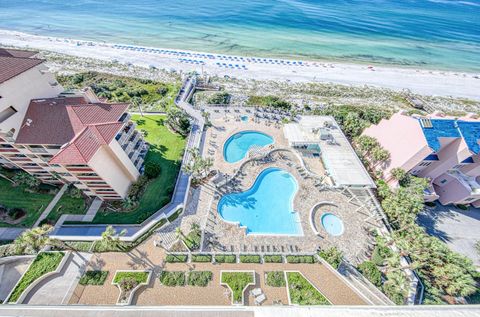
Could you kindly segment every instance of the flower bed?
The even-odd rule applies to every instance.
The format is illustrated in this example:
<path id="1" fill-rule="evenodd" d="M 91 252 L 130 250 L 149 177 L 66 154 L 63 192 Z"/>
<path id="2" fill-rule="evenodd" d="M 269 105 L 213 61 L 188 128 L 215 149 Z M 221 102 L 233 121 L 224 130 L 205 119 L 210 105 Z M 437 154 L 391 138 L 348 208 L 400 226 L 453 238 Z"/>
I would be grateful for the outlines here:
<path id="1" fill-rule="evenodd" d="M 104 271 L 97 270 L 93 271 L 86 271 L 82 277 L 80 278 L 79 283 L 81 285 L 103 285 L 109 273 L 109 271 Z"/>
<path id="2" fill-rule="evenodd" d="M 38 254 L 34 261 L 31 264 L 20 280 L 16 285 L 14 289 L 8 298 L 7 302 L 14 303 L 18 301 L 24 291 L 33 283 L 41 277 L 48 273 L 55 271 L 58 267 L 65 255 L 65 253 L 61 252 L 43 252 Z"/>
<path id="3" fill-rule="evenodd" d="M 220 263 L 236 263 L 236 255 L 215 255 L 215 262 Z"/>
<path id="4" fill-rule="evenodd" d="M 161 283 L 166 286 L 172 287 L 177 286 L 184 286 L 185 284 L 185 272 L 179 271 L 162 271 L 159 278 Z"/>
<path id="5" fill-rule="evenodd" d="M 150 271 L 117 271 L 113 279 L 112 284 L 117 285 L 120 290 L 120 294 L 117 300 L 117 304 L 122 305 L 128 305 L 131 303 L 133 296 L 138 289 L 143 285 L 147 285 L 150 279 L 151 273 Z"/>
<path id="6" fill-rule="evenodd" d="M 296 305 L 331 305 L 330 301 L 315 287 L 299 272 L 285 272 L 287 283 L 287 287 L 289 299 L 290 303 Z"/>
<path id="7" fill-rule="evenodd" d="M 285 287 L 286 285 L 285 276 L 283 271 L 269 271 L 271 272 L 266 272 L 266 285 L 273 287 Z"/>
<path id="8" fill-rule="evenodd" d="M 188 275 L 188 285 L 193 286 L 206 287 L 212 279 L 213 275 L 213 273 L 209 271 L 190 271 Z"/>
<path id="9" fill-rule="evenodd" d="M 229 288 L 232 293 L 232 304 L 237 305 L 244 305 L 244 293 L 247 287 L 255 284 L 255 271 L 221 271 L 221 284 L 225 285 Z"/>

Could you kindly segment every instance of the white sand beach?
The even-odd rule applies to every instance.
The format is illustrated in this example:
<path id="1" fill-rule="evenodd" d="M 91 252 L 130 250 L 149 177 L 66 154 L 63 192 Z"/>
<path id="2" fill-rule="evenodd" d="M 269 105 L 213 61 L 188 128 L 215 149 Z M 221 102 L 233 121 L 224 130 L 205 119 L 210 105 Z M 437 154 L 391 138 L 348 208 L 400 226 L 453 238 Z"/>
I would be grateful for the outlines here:
<path id="1" fill-rule="evenodd" d="M 0 46 L 10 46 L 50 51 L 80 57 L 97 59 L 141 66 L 183 72 L 195 71 L 220 76 L 229 76 L 244 79 L 271 80 L 298 82 L 327 82 L 350 85 L 365 85 L 388 88 L 396 90 L 408 89 L 413 92 L 425 95 L 448 96 L 480 100 L 480 74 L 459 72 L 437 71 L 421 69 L 385 67 L 356 64 L 296 60 L 290 59 L 245 57 L 213 53 L 207 53 L 170 49 L 93 42 L 33 35 L 14 31 L 0 30 Z"/>

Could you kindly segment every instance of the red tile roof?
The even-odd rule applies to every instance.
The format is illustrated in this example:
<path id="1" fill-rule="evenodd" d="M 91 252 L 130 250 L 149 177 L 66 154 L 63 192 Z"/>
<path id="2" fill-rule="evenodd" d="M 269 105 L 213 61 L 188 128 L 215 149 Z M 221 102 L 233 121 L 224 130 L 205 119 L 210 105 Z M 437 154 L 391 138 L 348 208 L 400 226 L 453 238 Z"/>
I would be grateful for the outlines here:
<path id="1" fill-rule="evenodd" d="M 4 56 L 0 55 L 0 84 L 38 65 L 43 63 L 44 61 L 40 59 L 30 58 L 22 58 L 18 57 Z"/>
<path id="2" fill-rule="evenodd" d="M 63 98 L 39 99 L 31 101 L 20 130 L 16 140 L 17 144 L 37 144 L 62 145 L 61 150 L 51 159 L 50 163 L 61 164 L 86 164 L 101 146 L 110 143 L 124 124 L 118 120 L 128 108 L 128 104 L 89 103 L 82 97 Z"/>
<path id="3" fill-rule="evenodd" d="M 28 58 L 32 57 L 37 54 L 38 54 L 38 51 L 33 51 L 14 49 L 4 48 L 0 48 L 0 56 L 9 57 L 13 57 Z"/>

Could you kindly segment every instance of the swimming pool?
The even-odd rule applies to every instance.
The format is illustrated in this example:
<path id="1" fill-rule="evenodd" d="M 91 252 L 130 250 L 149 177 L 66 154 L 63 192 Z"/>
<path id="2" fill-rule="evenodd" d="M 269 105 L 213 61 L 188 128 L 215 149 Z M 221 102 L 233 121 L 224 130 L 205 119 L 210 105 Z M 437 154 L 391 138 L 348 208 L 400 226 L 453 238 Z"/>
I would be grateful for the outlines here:
<path id="1" fill-rule="evenodd" d="M 256 131 L 242 131 L 233 135 L 225 141 L 223 152 L 224 158 L 227 162 L 232 163 L 238 162 L 244 158 L 252 146 L 258 146 L 262 147 L 273 143 L 273 138 L 270 136 L 264 133 Z"/>
<path id="2" fill-rule="evenodd" d="M 252 187 L 245 192 L 228 194 L 222 197 L 218 204 L 218 211 L 222 218 L 228 222 L 239 223 L 241 227 L 246 227 L 247 234 L 280 235 L 302 235 L 302 229 L 300 223 L 298 214 L 293 209 L 293 203 L 294 197 L 298 189 L 298 185 L 294 177 L 286 171 L 278 168 L 267 168 L 259 174 Z"/>
<path id="3" fill-rule="evenodd" d="M 324 213 L 326 214 L 322 215 L 321 220 L 322 225 L 327 232 L 328 233 L 333 236 L 338 236 L 342 235 L 344 231 L 344 227 L 343 222 L 340 218 L 333 214 L 329 213 Z"/>

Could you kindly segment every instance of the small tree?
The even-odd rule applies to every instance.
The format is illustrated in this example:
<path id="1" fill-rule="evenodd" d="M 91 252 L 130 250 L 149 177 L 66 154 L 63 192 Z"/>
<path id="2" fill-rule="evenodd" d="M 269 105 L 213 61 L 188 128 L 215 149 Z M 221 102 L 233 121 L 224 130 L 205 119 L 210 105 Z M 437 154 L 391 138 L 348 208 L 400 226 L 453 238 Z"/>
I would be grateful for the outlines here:
<path id="1" fill-rule="evenodd" d="M 153 161 L 148 161 L 145 165 L 145 176 L 147 176 L 150 180 L 159 176 L 161 172 L 161 166 L 159 162 Z"/>
<path id="2" fill-rule="evenodd" d="M 116 230 L 112 225 L 108 225 L 105 230 L 101 235 L 102 239 L 100 240 L 108 247 L 117 247 L 120 241 L 120 237 L 125 235 L 126 234 L 126 230 L 125 229 L 121 231 L 118 235 Z"/>
<path id="3" fill-rule="evenodd" d="M 25 185 L 31 189 L 35 188 L 39 186 L 40 182 L 37 178 L 32 175 L 25 172 L 19 172 L 11 179 L 18 185 Z"/>
<path id="4" fill-rule="evenodd" d="M 18 238 L 14 240 L 14 245 L 17 253 L 37 253 L 47 245 L 50 244 L 51 240 L 48 235 L 53 229 L 52 225 L 45 224 L 40 227 L 38 227 L 24 231 Z"/>
<path id="5" fill-rule="evenodd" d="M 201 156 L 198 148 L 193 148 L 188 150 L 189 154 L 191 155 L 191 159 L 182 167 L 184 172 L 191 175 L 196 180 L 203 178 L 208 176 L 210 170 L 213 165 L 213 161 L 212 158 L 204 158 Z"/>

